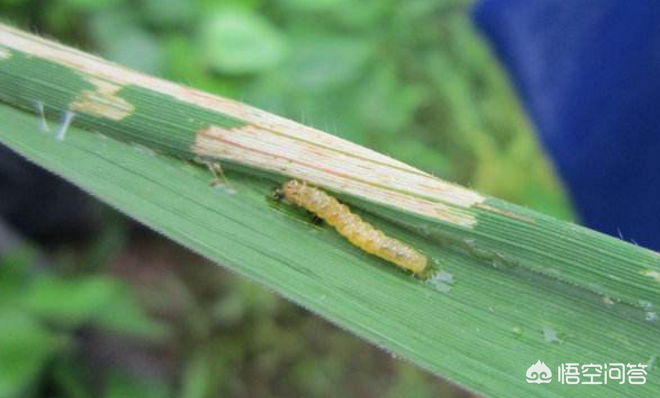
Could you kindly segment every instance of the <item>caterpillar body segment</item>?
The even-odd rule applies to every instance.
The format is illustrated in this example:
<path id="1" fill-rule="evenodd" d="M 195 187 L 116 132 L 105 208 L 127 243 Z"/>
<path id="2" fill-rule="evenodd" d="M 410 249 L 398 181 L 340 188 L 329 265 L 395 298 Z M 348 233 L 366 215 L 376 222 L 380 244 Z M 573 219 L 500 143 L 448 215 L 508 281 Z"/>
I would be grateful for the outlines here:
<path id="1" fill-rule="evenodd" d="M 302 181 L 292 180 L 283 184 L 281 193 L 286 200 L 315 214 L 332 226 L 343 236 L 356 246 L 369 253 L 391 262 L 420 276 L 426 268 L 428 262 L 427 257 L 408 245 L 383 233 L 365 221 L 359 216 L 351 212 L 349 208 L 330 195 L 319 189 L 307 185 Z"/>

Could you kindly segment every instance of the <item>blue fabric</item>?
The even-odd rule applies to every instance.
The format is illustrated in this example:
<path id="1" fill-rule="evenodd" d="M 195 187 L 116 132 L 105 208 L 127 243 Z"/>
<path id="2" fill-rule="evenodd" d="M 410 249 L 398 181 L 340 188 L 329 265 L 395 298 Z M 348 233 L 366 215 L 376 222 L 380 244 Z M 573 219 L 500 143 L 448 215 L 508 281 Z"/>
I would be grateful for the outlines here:
<path id="1" fill-rule="evenodd" d="M 495 52 L 508 70 L 539 135 L 540 141 L 548 152 L 567 188 L 582 222 L 587 226 L 656 250 L 660 249 L 660 1 L 645 0 L 482 0 L 473 9 L 473 20 L 490 42 Z"/>

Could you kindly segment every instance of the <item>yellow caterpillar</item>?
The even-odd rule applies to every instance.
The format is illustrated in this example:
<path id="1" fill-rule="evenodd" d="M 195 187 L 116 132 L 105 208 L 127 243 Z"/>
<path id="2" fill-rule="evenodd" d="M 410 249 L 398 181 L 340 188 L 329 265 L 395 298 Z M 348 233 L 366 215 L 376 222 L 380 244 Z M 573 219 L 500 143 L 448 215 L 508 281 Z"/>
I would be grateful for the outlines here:
<path id="1" fill-rule="evenodd" d="M 333 197 L 319 189 L 308 186 L 302 181 L 292 180 L 283 184 L 281 192 L 286 200 L 307 210 L 314 213 L 336 229 L 338 233 L 348 239 L 354 245 L 369 253 L 384 259 L 412 272 L 418 276 L 422 274 L 427 265 L 427 257 L 408 245 L 396 239 L 386 236 L 383 232 L 376 229 L 357 215 L 351 212 L 347 206 L 339 202 Z"/>

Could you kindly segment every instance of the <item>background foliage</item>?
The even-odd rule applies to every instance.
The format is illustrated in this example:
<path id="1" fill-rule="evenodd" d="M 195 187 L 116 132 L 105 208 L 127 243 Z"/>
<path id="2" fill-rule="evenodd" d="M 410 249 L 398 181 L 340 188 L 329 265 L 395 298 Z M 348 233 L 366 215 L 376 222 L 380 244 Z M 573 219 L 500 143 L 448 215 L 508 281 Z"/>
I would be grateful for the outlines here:
<path id="1" fill-rule="evenodd" d="M 133 68 L 239 100 L 341 136 L 477 190 L 567 219 L 570 211 L 499 68 L 470 25 L 465 0 L 223 0 L 0 0 L 3 18 Z M 35 396 L 182 396 L 186 397 L 259 396 L 461 396 L 461 391 L 388 356 L 251 283 L 235 277 L 145 231 L 99 204 L 95 233 L 83 242 L 63 239 L 55 246 L 30 245 L 29 257 L 24 249 L 2 258 L 0 283 L 0 329 L 0 352 L 0 368 L 13 370 L 0 376 L 0 398 L 25 390 Z M 35 347 L 28 358 L 18 355 L 15 347 Z M 48 265 L 39 264 L 40 251 L 48 258 Z"/>

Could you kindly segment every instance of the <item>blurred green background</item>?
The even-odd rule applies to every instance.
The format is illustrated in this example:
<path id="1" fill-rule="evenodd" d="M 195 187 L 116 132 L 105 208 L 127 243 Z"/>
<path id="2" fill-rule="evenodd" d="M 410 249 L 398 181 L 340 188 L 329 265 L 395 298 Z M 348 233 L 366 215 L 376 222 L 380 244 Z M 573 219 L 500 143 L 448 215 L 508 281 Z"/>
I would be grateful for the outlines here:
<path id="1" fill-rule="evenodd" d="M 242 101 L 357 142 L 452 181 L 568 220 L 572 214 L 504 75 L 469 22 L 469 2 L 464 0 L 29 0 L 0 0 L 2 20 L 145 72 Z M 97 202 L 98 226 L 84 240 L 63 238 L 54 246 L 25 241 L 0 258 L 0 397 L 225 397 L 344 396 L 367 397 L 463 397 L 469 394 L 402 361 L 396 359 L 248 281 L 236 277 L 135 224 Z"/>

